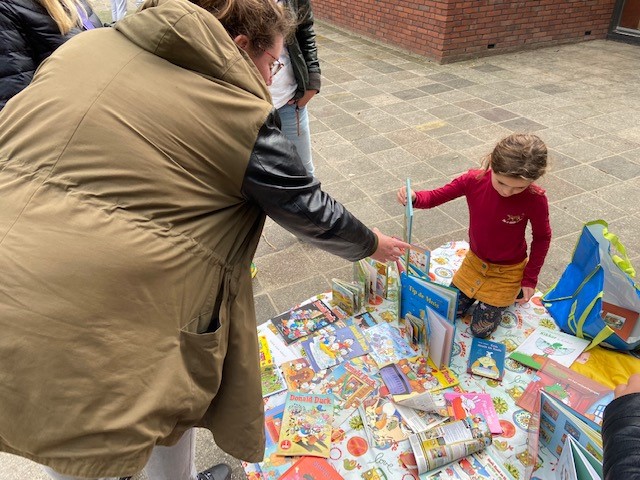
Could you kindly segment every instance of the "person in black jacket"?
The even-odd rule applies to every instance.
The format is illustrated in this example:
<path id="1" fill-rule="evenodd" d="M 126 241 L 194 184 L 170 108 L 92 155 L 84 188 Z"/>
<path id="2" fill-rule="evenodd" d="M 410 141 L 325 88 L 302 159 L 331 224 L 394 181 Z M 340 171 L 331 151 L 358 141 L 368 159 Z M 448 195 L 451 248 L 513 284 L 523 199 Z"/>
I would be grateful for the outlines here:
<path id="1" fill-rule="evenodd" d="M 8 100 L 25 88 L 30 82 L 40 63 L 62 44 L 80 31 L 101 26 L 100 19 L 96 16 L 88 3 L 75 0 L 2 0 L 0 4 L 0 110 L 4 107 Z"/>
<path id="2" fill-rule="evenodd" d="M 309 0 L 278 0 L 292 10 L 298 19 L 298 24 L 294 35 L 287 42 L 286 47 L 277 62 L 279 73 L 271 79 L 270 90 L 274 106 L 278 109 L 278 113 L 282 124 L 281 130 L 290 141 L 294 144 L 306 170 L 311 175 L 315 174 L 312 158 L 308 115 L 306 107 L 307 103 L 320 91 L 321 80 L 314 27 L 314 17 Z"/>
<path id="3" fill-rule="evenodd" d="M 603 470 L 605 480 L 621 479 L 628 480 L 635 480 L 640 479 L 640 373 L 636 373 L 630 377 L 627 384 L 619 385 L 615 390 L 615 399 L 605 408 L 602 432 L 604 451 Z"/>

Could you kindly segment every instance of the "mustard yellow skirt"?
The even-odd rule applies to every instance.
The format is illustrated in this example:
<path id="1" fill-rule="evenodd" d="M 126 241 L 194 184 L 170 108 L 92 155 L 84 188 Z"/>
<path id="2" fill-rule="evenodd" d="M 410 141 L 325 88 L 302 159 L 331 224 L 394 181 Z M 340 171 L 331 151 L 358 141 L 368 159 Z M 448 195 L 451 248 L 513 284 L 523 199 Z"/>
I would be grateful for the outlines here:
<path id="1" fill-rule="evenodd" d="M 499 307 L 505 307 L 514 303 L 520 290 L 523 274 L 527 259 L 517 264 L 509 265 L 501 265 L 485 262 L 469 250 L 463 262 L 453 278 L 452 284 L 469 297 L 489 305 Z"/>

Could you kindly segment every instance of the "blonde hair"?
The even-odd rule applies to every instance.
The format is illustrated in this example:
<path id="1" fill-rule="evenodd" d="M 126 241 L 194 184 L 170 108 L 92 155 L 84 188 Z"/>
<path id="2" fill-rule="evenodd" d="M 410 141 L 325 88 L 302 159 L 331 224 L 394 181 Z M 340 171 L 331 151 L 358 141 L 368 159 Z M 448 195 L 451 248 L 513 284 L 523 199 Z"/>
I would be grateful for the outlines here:
<path id="1" fill-rule="evenodd" d="M 46 9 L 48 13 L 56 23 L 62 35 L 66 35 L 71 29 L 82 26 L 82 21 L 78 12 L 78 8 L 81 8 L 86 14 L 86 11 L 80 2 L 73 0 L 38 0 L 42 6 Z"/>
<path id="2" fill-rule="evenodd" d="M 284 7 L 273 0 L 189 0 L 193 3 L 212 13 L 220 22 L 232 38 L 243 34 L 249 39 L 251 52 L 257 54 L 271 47 L 274 43 L 276 36 L 281 35 L 286 39 L 292 36 L 297 26 L 295 17 L 289 8 Z"/>
<path id="3" fill-rule="evenodd" d="M 497 174 L 533 181 L 537 180 L 545 174 L 548 162 L 547 148 L 544 142 L 537 136 L 533 134 L 529 134 L 515 133 L 500 140 L 491 153 L 484 160 L 482 165 L 484 170 L 490 169 Z"/>

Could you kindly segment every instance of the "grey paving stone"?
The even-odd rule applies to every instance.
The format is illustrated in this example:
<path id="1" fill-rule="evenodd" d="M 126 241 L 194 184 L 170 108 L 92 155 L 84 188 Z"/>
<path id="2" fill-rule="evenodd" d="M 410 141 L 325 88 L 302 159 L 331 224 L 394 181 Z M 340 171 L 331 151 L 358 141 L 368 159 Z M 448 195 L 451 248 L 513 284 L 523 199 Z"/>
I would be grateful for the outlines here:
<path id="1" fill-rule="evenodd" d="M 409 144 L 424 140 L 427 138 L 426 134 L 420 131 L 415 128 L 405 128 L 405 129 L 389 132 L 384 134 L 385 137 L 400 146 Z"/>
<path id="2" fill-rule="evenodd" d="M 393 95 L 402 100 L 412 100 L 427 95 L 427 93 L 419 89 L 409 89 L 407 90 L 403 90 L 393 93 Z"/>
<path id="3" fill-rule="evenodd" d="M 453 87 L 440 83 L 431 83 L 418 87 L 418 89 L 424 92 L 429 94 L 433 94 L 445 92 L 453 90 Z"/>
<path id="4" fill-rule="evenodd" d="M 393 142 L 381 135 L 376 135 L 364 138 L 360 138 L 353 141 L 354 145 L 358 148 L 365 154 L 372 153 L 393 148 L 396 146 Z"/>
<path id="5" fill-rule="evenodd" d="M 517 114 L 503 108 L 497 107 L 484 110 L 477 111 L 476 114 L 492 122 L 500 122 L 518 117 Z"/>
<path id="6" fill-rule="evenodd" d="M 555 207 L 563 210 L 572 216 L 583 222 L 598 219 L 604 219 L 610 222 L 625 216 L 625 212 L 621 209 L 589 192 L 588 192 L 560 201 L 554 204 Z"/>
<path id="7" fill-rule="evenodd" d="M 482 144 L 482 141 L 465 132 L 460 132 L 444 136 L 443 136 L 438 139 L 439 141 L 453 150 L 461 150 L 466 149 Z"/>
<path id="8" fill-rule="evenodd" d="M 473 68 L 480 71 L 485 72 L 491 73 L 496 72 L 503 70 L 501 67 L 488 63 L 484 63 L 486 64 L 483 64 L 472 67 Z"/>
<path id="9" fill-rule="evenodd" d="M 516 118 L 499 123 L 502 125 L 502 126 L 515 132 L 535 132 L 546 129 L 546 126 L 524 117 L 516 117 Z"/>
<path id="10" fill-rule="evenodd" d="M 592 166 L 606 173 L 622 180 L 626 180 L 640 176 L 640 165 L 621 156 L 612 156 L 601 160 L 591 163 Z M 638 197 L 638 203 L 640 203 L 640 197 Z"/>

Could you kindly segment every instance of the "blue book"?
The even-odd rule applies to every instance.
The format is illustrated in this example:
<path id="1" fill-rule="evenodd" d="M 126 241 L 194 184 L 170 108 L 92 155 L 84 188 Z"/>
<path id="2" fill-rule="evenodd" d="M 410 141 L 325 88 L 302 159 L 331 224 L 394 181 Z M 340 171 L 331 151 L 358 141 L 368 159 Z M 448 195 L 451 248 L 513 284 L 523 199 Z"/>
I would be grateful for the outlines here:
<path id="1" fill-rule="evenodd" d="M 459 293 L 457 289 L 441 285 L 422 278 L 404 273 L 401 276 L 401 317 L 404 318 L 407 313 L 423 319 L 427 317 L 427 308 L 434 310 L 443 317 L 453 324 L 455 320 L 458 302 Z"/>
<path id="2" fill-rule="evenodd" d="M 506 345 L 481 338 L 474 337 L 472 343 L 469 354 L 467 373 L 478 375 L 500 381 L 504 374 L 504 367 L 506 352 Z"/>

